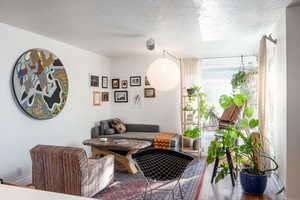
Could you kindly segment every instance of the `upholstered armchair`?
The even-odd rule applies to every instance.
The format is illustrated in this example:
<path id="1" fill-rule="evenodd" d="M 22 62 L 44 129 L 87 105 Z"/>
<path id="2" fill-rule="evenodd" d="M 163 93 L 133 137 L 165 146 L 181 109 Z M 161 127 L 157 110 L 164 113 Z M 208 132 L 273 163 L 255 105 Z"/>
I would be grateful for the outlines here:
<path id="1" fill-rule="evenodd" d="M 89 197 L 93 196 L 107 186 L 113 181 L 114 169 L 114 158 L 111 154 L 100 159 L 88 159 L 85 151 L 81 148 L 39 145 L 38 145 L 30 151 L 32 162 L 32 181 L 36 189 L 61 193 Z"/>

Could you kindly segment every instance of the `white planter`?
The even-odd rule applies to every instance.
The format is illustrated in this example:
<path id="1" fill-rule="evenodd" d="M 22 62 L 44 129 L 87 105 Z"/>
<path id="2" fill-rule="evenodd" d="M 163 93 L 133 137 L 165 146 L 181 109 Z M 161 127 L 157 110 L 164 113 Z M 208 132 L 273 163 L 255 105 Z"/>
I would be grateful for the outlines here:
<path id="1" fill-rule="evenodd" d="M 188 148 L 193 148 L 194 143 L 194 139 L 187 137 L 183 136 L 183 147 Z"/>
<path id="2" fill-rule="evenodd" d="M 194 120 L 194 115 L 192 114 L 187 114 L 187 121 L 189 122 L 193 122 Z"/>

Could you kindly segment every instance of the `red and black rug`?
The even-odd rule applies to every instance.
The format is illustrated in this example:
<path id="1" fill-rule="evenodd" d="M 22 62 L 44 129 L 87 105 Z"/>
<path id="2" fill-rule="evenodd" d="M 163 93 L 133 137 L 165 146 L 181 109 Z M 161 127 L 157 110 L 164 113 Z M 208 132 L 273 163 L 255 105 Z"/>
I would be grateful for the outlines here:
<path id="1" fill-rule="evenodd" d="M 124 171 L 120 171 L 115 173 L 115 182 L 108 187 L 93 197 L 100 200 L 142 200 L 146 183 L 145 179 L 143 178 L 141 174 L 131 175 Z M 198 200 L 200 196 L 201 189 L 205 171 L 206 169 L 206 159 L 196 159 L 193 163 L 186 171 L 183 176 L 180 182 L 183 190 L 184 199 L 191 200 Z M 159 200 L 172 199 L 172 193 L 168 191 L 153 191 L 152 195 L 152 199 Z M 175 192 L 175 199 L 180 199 L 179 189 L 180 188 L 176 187 Z M 162 187 L 161 189 L 170 189 L 174 187 L 172 183 Z M 161 183 L 155 182 L 151 184 L 152 189 L 162 184 Z"/>

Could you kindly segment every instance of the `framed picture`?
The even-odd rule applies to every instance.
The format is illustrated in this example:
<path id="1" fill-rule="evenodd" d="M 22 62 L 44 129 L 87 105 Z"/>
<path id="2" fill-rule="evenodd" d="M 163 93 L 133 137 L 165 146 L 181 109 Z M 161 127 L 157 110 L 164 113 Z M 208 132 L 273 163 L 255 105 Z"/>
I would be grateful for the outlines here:
<path id="1" fill-rule="evenodd" d="M 112 88 L 115 89 L 119 89 L 120 87 L 120 80 L 118 79 L 112 79 Z"/>
<path id="2" fill-rule="evenodd" d="M 101 93 L 97 91 L 94 91 L 93 94 L 93 105 L 96 106 L 100 106 L 101 104 Z"/>
<path id="3" fill-rule="evenodd" d="M 90 86 L 93 87 L 99 87 L 99 76 L 94 75 L 90 75 Z"/>
<path id="4" fill-rule="evenodd" d="M 115 91 L 114 93 L 114 97 L 115 103 L 127 103 L 128 101 L 128 91 Z"/>
<path id="5" fill-rule="evenodd" d="M 154 98 L 155 96 L 155 89 L 153 88 L 145 88 L 144 91 L 144 97 L 147 98 Z"/>
<path id="6" fill-rule="evenodd" d="M 121 88 L 128 88 L 128 81 L 126 80 L 122 80 L 121 83 Z"/>
<path id="7" fill-rule="evenodd" d="M 150 86 L 150 83 L 147 76 L 145 76 L 145 86 Z"/>
<path id="8" fill-rule="evenodd" d="M 108 102 L 109 100 L 109 92 L 102 92 L 102 102 Z"/>
<path id="9" fill-rule="evenodd" d="M 141 76 L 131 76 L 130 79 L 130 86 L 141 86 Z"/>
<path id="10" fill-rule="evenodd" d="M 102 88 L 108 88 L 108 77 L 106 76 L 102 76 Z"/>

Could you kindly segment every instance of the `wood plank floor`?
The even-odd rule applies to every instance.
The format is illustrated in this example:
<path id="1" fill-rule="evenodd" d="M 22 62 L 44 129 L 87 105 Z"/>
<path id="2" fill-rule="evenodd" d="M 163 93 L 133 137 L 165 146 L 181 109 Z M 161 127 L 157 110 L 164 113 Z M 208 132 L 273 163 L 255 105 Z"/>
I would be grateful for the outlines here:
<path id="1" fill-rule="evenodd" d="M 216 184 L 211 184 L 210 181 L 213 169 L 213 165 L 211 165 L 207 167 L 204 177 L 203 185 L 201 190 L 200 197 L 201 200 L 281 200 L 286 199 L 283 194 L 279 195 L 275 195 L 280 189 L 280 187 L 275 177 L 272 177 L 268 179 L 268 185 L 265 194 L 262 196 L 255 196 L 244 194 L 241 188 L 239 181 L 237 181 L 237 185 L 233 188 L 231 184 L 230 178 L 229 176 L 227 177 L 223 180 Z"/>

